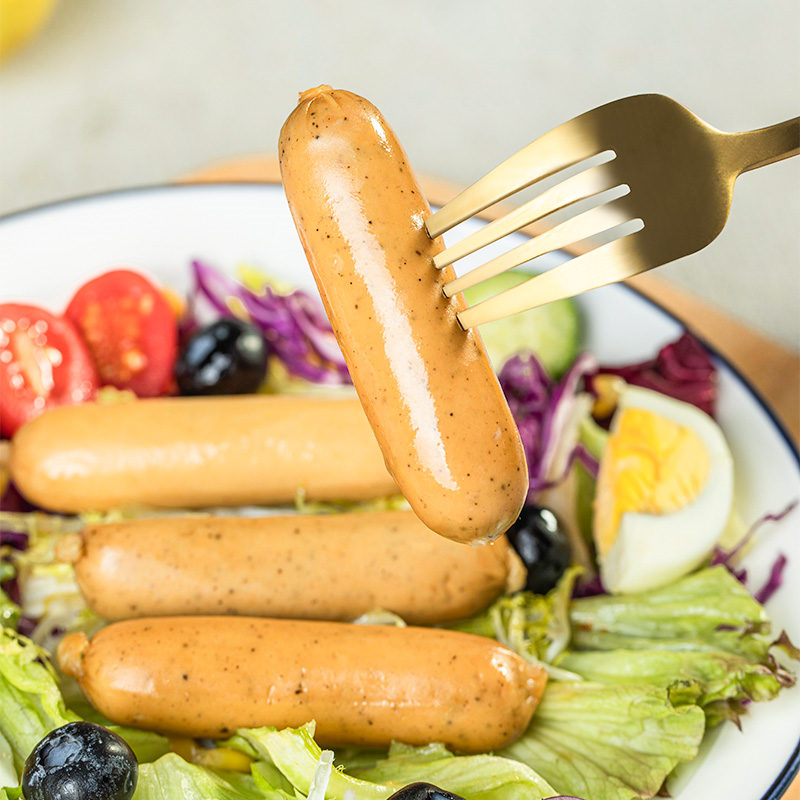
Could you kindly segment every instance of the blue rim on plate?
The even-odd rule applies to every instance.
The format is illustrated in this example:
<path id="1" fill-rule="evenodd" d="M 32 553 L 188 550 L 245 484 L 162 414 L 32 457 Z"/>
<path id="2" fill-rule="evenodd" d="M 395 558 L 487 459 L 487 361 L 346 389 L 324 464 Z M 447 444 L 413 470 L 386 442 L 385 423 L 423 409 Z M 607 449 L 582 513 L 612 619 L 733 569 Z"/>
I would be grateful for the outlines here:
<path id="1" fill-rule="evenodd" d="M 0 216 L 0 227 L 9 222 L 64 207 L 78 205 L 82 203 L 139 194 L 168 192 L 173 193 L 202 191 L 203 187 L 218 188 L 238 187 L 257 190 L 277 185 L 267 181 L 222 181 L 218 182 L 201 183 L 144 185 L 75 196 L 19 210 Z M 675 317 L 656 300 L 644 294 L 631 286 L 623 284 L 619 287 L 636 296 L 669 320 L 692 332 L 703 344 L 722 367 L 734 376 L 763 412 L 782 439 L 800 472 L 800 450 L 785 426 L 777 416 L 767 400 L 754 388 L 743 374 L 702 337 L 693 332 L 691 326 Z M 790 757 L 770 787 L 760 800 L 779 800 L 800 770 L 800 741 L 799 739 Z"/>

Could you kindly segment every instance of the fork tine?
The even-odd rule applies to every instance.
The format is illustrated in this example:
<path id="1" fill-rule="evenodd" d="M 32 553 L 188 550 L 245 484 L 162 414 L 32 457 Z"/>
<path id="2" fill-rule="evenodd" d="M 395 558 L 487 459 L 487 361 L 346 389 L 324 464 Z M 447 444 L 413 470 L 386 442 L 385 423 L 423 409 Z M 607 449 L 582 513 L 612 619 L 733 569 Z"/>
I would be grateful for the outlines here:
<path id="1" fill-rule="evenodd" d="M 485 263 L 445 284 L 443 290 L 445 295 L 449 297 L 544 254 L 567 246 L 605 231 L 614 226 L 629 219 L 625 202 L 626 197 L 622 197 L 603 205 L 593 208 L 566 221 L 542 233 L 519 246 Z"/>
<path id="2" fill-rule="evenodd" d="M 631 277 L 657 265 L 642 259 L 637 246 L 635 233 L 603 245 L 550 270 L 535 276 L 524 283 L 500 293 L 458 313 L 459 322 L 465 329 L 506 317 L 542 305 Z"/>
<path id="3" fill-rule="evenodd" d="M 618 182 L 613 170 L 606 163 L 588 169 L 558 184 L 547 191 L 501 217 L 483 226 L 476 231 L 435 256 L 434 267 L 443 268 L 515 231 L 567 206 L 614 187 Z"/>
<path id="4" fill-rule="evenodd" d="M 607 148 L 600 147 L 592 136 L 588 134 L 581 115 L 546 133 L 510 157 L 462 192 L 426 220 L 427 231 L 433 238 L 440 235 L 461 222 L 520 190 L 559 171 L 598 154 Z"/>

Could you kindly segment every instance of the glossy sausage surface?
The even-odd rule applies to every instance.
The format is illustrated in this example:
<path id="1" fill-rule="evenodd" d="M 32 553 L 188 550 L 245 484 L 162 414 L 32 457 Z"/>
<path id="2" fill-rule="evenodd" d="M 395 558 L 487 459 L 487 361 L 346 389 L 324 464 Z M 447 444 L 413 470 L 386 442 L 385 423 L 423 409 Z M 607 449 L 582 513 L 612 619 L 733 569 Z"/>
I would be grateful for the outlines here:
<path id="1" fill-rule="evenodd" d="M 301 488 L 309 500 L 369 499 L 399 492 L 386 469 L 383 457 L 357 398 L 332 398 L 268 395 L 226 397 L 144 399 L 114 404 L 85 404 L 54 408 L 19 429 L 11 444 L 10 475 L 25 498 L 46 509 L 71 513 L 133 506 L 198 507 L 292 503 Z"/>
<path id="2" fill-rule="evenodd" d="M 378 608 L 398 614 L 408 623 L 421 625 L 467 618 L 487 607 L 505 588 L 513 557 L 505 536 L 485 546 L 471 547 L 445 539 L 426 528 L 411 511 L 353 513 L 246 518 L 200 517 L 145 519 L 91 525 L 60 540 L 56 555 L 74 564 L 76 580 L 87 603 L 103 619 L 114 620 L 151 616 L 217 614 L 348 621 Z"/>
<path id="3" fill-rule="evenodd" d="M 501 534 L 517 519 L 528 488 L 525 458 L 515 424 L 477 332 L 461 330 L 455 313 L 465 307 L 463 297 L 445 298 L 441 289 L 451 270 L 436 271 L 431 259 L 443 246 L 428 236 L 423 223 L 430 210 L 397 139 L 377 109 L 358 95 L 321 86 L 304 94 L 282 128 L 279 148 L 282 177 L 293 217 L 326 308 L 359 395 L 393 476 L 419 518 L 435 532 L 460 541 L 486 540 Z"/>
<path id="4" fill-rule="evenodd" d="M 113 722 L 135 727 L 199 737 L 219 737 L 231 734 L 237 727 L 296 726 L 316 719 L 316 740 L 323 746 L 387 747 L 393 740 L 418 745 L 439 742 L 461 752 L 485 752 L 508 745 L 525 731 L 545 686 L 546 672 L 486 637 L 435 629 L 353 625 L 345 623 L 272 620 L 237 617 L 174 617 L 116 622 L 101 630 L 88 642 L 84 634 L 73 634 L 63 639 L 57 651 L 61 670 L 75 678 L 92 704 Z"/>

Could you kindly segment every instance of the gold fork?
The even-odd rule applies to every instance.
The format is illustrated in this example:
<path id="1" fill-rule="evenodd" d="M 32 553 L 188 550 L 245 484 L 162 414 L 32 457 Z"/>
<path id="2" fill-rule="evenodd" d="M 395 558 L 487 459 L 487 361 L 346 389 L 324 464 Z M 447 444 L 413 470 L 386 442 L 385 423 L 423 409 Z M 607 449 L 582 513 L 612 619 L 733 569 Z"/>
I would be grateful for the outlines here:
<path id="1" fill-rule="evenodd" d="M 490 206 L 539 181 L 591 159 L 595 162 L 441 252 L 433 262 L 440 269 L 542 218 L 592 197 L 594 202 L 614 197 L 553 227 L 444 285 L 448 297 L 541 255 L 604 234 L 618 237 L 459 313 L 461 326 L 468 328 L 611 283 L 616 282 L 690 254 L 708 245 L 722 231 L 729 213 L 735 180 L 740 174 L 800 153 L 800 117 L 763 129 L 731 134 L 711 127 L 674 100 L 656 93 L 619 99 L 578 116 L 543 135 L 499 165 L 428 218 L 426 225 L 431 236 L 438 236 Z"/>

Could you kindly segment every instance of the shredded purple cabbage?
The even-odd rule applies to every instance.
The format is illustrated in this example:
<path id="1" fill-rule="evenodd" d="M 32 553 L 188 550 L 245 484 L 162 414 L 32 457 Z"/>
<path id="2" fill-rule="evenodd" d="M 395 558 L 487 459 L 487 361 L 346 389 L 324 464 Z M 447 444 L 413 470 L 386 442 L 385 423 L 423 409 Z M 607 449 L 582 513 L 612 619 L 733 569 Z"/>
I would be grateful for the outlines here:
<path id="1" fill-rule="evenodd" d="M 781 552 L 777 557 L 771 568 L 770 574 L 767 580 L 762 587 L 753 594 L 754 599 L 758 602 L 762 604 L 766 603 L 775 593 L 779 589 L 783 582 L 783 573 L 788 561 L 787 557 Z"/>
<path id="2" fill-rule="evenodd" d="M 780 521 L 793 512 L 800 502 L 796 499 L 780 512 L 774 513 L 768 513 L 756 520 L 739 543 L 731 550 L 727 551 L 717 546 L 714 550 L 710 564 L 715 565 L 720 564 L 726 567 L 742 584 L 746 586 L 748 577 L 747 570 L 736 565 L 737 559 L 744 548 L 765 523 Z M 753 593 L 753 597 L 761 604 L 766 603 L 782 585 L 783 573 L 788 560 L 784 553 L 779 553 L 771 568 L 769 577 L 762 587 Z"/>
<path id="3" fill-rule="evenodd" d="M 9 481 L 4 492 L 0 498 L 0 511 L 18 513 L 22 513 L 37 510 L 37 507 L 28 502 L 19 492 L 13 482 Z"/>
<path id="4" fill-rule="evenodd" d="M 0 511 L 15 513 L 25 513 L 37 510 L 37 508 L 28 502 L 19 492 L 10 480 L 0 499 Z M 28 546 L 28 534 L 7 529 L 0 524 L 0 548 L 8 546 L 18 550 L 26 550 Z"/>
<path id="5" fill-rule="evenodd" d="M 598 464 L 588 451 L 576 441 L 565 444 L 564 439 L 572 417 L 584 377 L 596 369 L 594 357 L 587 353 L 580 355 L 559 382 L 552 379 L 532 352 L 511 357 L 501 368 L 499 379 L 517 425 L 528 463 L 530 483 L 529 494 L 535 494 L 560 482 L 576 459 L 585 464 L 591 473 L 596 475 Z M 564 474 L 551 475 L 560 448 L 569 447 Z"/>
<path id="6" fill-rule="evenodd" d="M 28 534 L 9 530 L 0 527 L 0 547 L 9 546 L 15 549 L 22 551 L 26 550 L 28 546 Z"/>
<path id="7" fill-rule="evenodd" d="M 653 390 L 679 400 L 692 404 L 714 417 L 718 389 L 716 369 L 706 348 L 690 332 L 685 332 L 677 340 L 663 347 L 653 359 L 635 364 L 622 366 L 600 366 L 596 374 L 617 375 L 630 384 Z M 591 377 L 588 383 L 591 389 Z"/>
<path id="8" fill-rule="evenodd" d="M 235 317 L 245 315 L 250 322 L 261 329 L 272 352 L 286 367 L 291 374 L 315 383 L 341 385 L 350 383 L 349 373 L 327 317 L 318 300 L 300 289 L 283 295 L 266 286 L 260 293 L 253 292 L 216 268 L 196 260 L 191 264 L 195 287 L 189 292 L 187 317 L 182 326 L 182 334 L 186 335 L 204 323 L 208 315 L 203 306 L 209 306 L 215 317 Z"/>
<path id="9" fill-rule="evenodd" d="M 579 577 L 574 586 L 572 596 L 574 598 L 588 597 L 607 594 L 607 590 L 604 586 L 599 574 L 588 580 L 581 580 Z"/>
<path id="10" fill-rule="evenodd" d="M 30 617 L 25 616 L 21 616 L 18 621 L 17 626 L 17 632 L 23 636 L 30 637 L 36 628 L 38 621 Z M 18 599 L 11 598 L 14 603 L 20 604 Z"/>
<path id="11" fill-rule="evenodd" d="M 35 508 L 22 497 L 12 482 L 9 482 L 0 499 L 0 511 L 19 513 L 30 512 Z M 26 533 L 10 530 L 0 525 L 0 563 L 8 560 L 2 555 L 6 547 L 22 551 L 28 548 L 29 538 Z M 13 602 L 19 605 L 20 601 L 20 589 L 18 580 L 15 576 L 0 583 L 0 588 L 9 598 Z"/>

